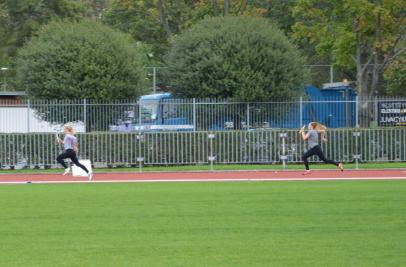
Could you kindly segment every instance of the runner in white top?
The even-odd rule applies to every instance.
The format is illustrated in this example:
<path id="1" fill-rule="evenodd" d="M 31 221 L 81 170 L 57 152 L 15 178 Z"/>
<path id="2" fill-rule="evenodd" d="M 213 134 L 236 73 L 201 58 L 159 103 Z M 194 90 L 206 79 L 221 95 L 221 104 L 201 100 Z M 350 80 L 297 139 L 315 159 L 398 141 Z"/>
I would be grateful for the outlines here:
<path id="1" fill-rule="evenodd" d="M 63 159 L 70 158 L 72 162 L 73 163 L 84 170 L 88 175 L 90 181 L 92 178 L 92 174 L 85 166 L 80 163 L 77 157 L 76 153 L 78 150 L 78 146 L 77 139 L 74 135 L 73 132 L 74 132 L 72 127 L 68 125 L 64 125 L 64 131 L 65 135 L 63 141 L 61 139 L 57 138 L 57 142 L 64 145 L 64 152 L 57 157 L 57 162 L 61 164 L 65 169 L 65 171 L 63 175 L 69 174 L 71 170 Z"/>

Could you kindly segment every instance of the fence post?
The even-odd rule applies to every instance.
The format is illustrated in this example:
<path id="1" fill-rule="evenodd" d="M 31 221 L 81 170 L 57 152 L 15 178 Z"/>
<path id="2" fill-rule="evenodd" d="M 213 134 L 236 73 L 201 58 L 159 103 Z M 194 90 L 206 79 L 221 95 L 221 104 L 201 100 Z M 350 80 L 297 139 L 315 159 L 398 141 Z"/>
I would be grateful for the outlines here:
<path id="1" fill-rule="evenodd" d="M 374 115 L 375 118 L 376 126 L 379 126 L 379 122 L 378 109 L 378 99 L 375 95 L 374 100 L 374 109 L 375 115 L 374 113 L 375 117 Z"/>
<path id="2" fill-rule="evenodd" d="M 138 127 L 140 131 L 142 128 L 142 116 L 141 114 L 142 110 L 141 105 L 141 101 L 140 99 L 138 103 L 138 107 L 139 111 L 138 109 L 139 115 L 138 113 L 139 120 L 138 125 L 139 123 L 139 127 Z"/>
<path id="3" fill-rule="evenodd" d="M 355 120 L 356 118 L 355 124 L 356 128 L 359 128 L 359 98 L 357 95 L 355 98 L 356 112 L 356 116 Z"/>
<path id="4" fill-rule="evenodd" d="M 86 116 L 87 118 L 87 112 L 86 107 L 87 101 L 85 98 L 83 101 L 84 115 L 83 119 L 84 125 L 84 131 L 86 134 L 87 130 L 87 121 Z"/>
<path id="5" fill-rule="evenodd" d="M 213 141 L 215 137 L 215 134 L 211 133 L 210 134 L 209 132 L 208 137 L 210 141 L 210 157 L 209 155 L 208 159 L 210 162 L 210 170 L 213 171 L 214 171 L 214 165 L 215 157 L 213 151 L 214 153 L 213 148 Z"/>
<path id="6" fill-rule="evenodd" d="M 279 133 L 279 137 L 282 138 L 282 155 L 280 155 L 280 159 L 282 160 L 283 165 L 283 169 L 286 169 L 286 162 L 287 158 L 286 153 L 286 146 L 285 142 L 287 137 L 287 133 L 285 132 L 281 133 Z"/>
<path id="7" fill-rule="evenodd" d="M 196 100 L 197 99 L 193 98 L 193 121 L 194 131 L 196 131 Z"/>
<path id="8" fill-rule="evenodd" d="M 142 143 L 144 139 L 144 135 L 143 135 L 140 130 L 137 135 L 138 153 L 137 161 L 138 161 L 139 166 L 139 170 L 140 174 L 142 172 L 142 168 L 144 160 L 144 157 L 142 155 Z"/>
<path id="9" fill-rule="evenodd" d="M 359 161 L 361 157 L 360 153 L 359 152 L 358 138 L 360 137 L 361 133 L 362 132 L 356 131 L 358 132 L 353 132 L 353 137 L 355 137 L 355 153 L 353 154 L 353 158 L 355 161 L 356 167 L 355 167 L 357 171 L 359 168 Z"/>
<path id="10" fill-rule="evenodd" d="M 247 127 L 246 125 L 248 131 L 250 128 L 250 114 L 249 107 L 249 103 L 247 103 L 247 112 L 246 110 L 247 114 L 247 121 L 246 119 L 247 123 Z"/>
<path id="11" fill-rule="evenodd" d="M 300 100 L 300 123 L 299 128 L 301 128 L 303 124 L 303 98 L 301 95 Z"/>
<path id="12" fill-rule="evenodd" d="M 27 133 L 31 132 L 30 131 L 30 101 L 28 98 L 27 103 Z"/>

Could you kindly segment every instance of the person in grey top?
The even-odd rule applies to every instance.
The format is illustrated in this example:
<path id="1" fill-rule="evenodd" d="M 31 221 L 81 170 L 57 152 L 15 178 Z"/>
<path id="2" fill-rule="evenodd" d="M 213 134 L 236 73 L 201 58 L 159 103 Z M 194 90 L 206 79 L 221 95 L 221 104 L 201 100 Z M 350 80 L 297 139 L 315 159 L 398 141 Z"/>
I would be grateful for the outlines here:
<path id="1" fill-rule="evenodd" d="M 335 164 L 339 169 L 339 170 L 343 171 L 343 166 L 342 164 L 326 158 L 319 144 L 319 132 L 316 130 L 317 124 L 316 122 L 311 122 L 308 126 L 309 131 L 305 134 L 304 127 L 298 132 L 302 135 L 303 140 L 307 140 L 308 144 L 308 150 L 303 154 L 302 159 L 304 163 L 306 169 L 303 175 L 310 174 L 308 158 L 316 154 L 320 159 L 326 163 Z M 322 141 L 327 142 L 326 131 L 322 130 L 321 132 L 320 130 Z"/>
<path id="2" fill-rule="evenodd" d="M 69 174 L 71 170 L 70 169 L 67 165 L 64 159 L 69 158 L 71 159 L 72 163 L 73 163 L 84 170 L 88 175 L 90 181 L 92 179 L 92 175 L 86 167 L 80 163 L 77 157 L 76 152 L 78 151 L 77 140 L 73 133 L 74 132 L 72 127 L 68 125 L 64 125 L 64 131 L 65 135 L 63 141 L 57 137 L 57 142 L 64 145 L 64 152 L 57 157 L 57 162 L 61 164 L 65 169 L 65 171 L 63 175 Z"/>

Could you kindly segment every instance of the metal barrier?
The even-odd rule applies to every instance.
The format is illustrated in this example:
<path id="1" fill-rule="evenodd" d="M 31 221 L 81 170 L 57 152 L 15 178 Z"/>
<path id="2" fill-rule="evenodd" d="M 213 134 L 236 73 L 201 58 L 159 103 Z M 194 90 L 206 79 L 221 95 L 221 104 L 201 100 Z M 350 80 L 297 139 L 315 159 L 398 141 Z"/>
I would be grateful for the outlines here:
<path id="1" fill-rule="evenodd" d="M 301 162 L 301 156 L 307 147 L 296 130 L 252 130 L 250 131 L 230 131 L 162 132 L 136 132 L 124 133 L 102 132 L 82 133 L 77 135 L 79 142 L 79 157 L 83 159 L 90 159 L 96 167 L 139 166 L 166 165 L 227 164 L 257 164 L 294 163 Z M 330 158 L 343 162 L 406 161 L 406 128 L 379 128 L 377 129 L 336 129 L 328 131 L 328 143 L 322 145 L 325 154 Z M 49 167 L 57 167 L 55 157 L 62 151 L 62 147 L 56 144 L 54 134 L 48 133 L 29 133 L 25 134 L 0 134 L 0 164 L 2 168 Z"/>

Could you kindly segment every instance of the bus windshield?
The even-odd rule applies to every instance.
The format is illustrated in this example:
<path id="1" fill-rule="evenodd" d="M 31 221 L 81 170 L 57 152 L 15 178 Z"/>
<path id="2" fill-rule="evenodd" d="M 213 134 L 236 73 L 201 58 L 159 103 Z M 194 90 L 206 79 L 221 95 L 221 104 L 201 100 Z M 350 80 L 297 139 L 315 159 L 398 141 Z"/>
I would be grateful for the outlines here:
<path id="1" fill-rule="evenodd" d="M 147 101 L 142 101 L 141 104 L 141 118 L 143 123 L 153 122 L 157 120 L 158 118 L 158 108 L 159 102 L 154 100 L 149 100 Z"/>

